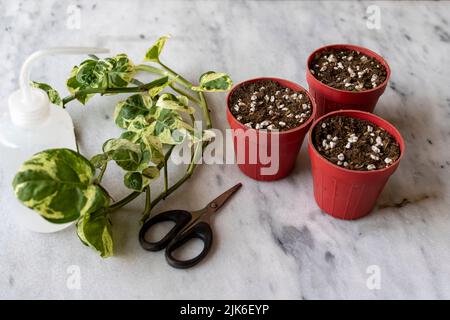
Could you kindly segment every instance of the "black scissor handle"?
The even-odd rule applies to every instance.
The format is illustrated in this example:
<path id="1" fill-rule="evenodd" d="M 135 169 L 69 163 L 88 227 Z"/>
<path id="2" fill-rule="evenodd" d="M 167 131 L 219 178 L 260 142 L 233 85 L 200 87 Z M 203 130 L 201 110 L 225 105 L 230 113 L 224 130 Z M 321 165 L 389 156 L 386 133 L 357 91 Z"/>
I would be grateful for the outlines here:
<path id="1" fill-rule="evenodd" d="M 167 246 L 165 253 L 166 259 L 169 264 L 173 267 L 182 269 L 189 268 L 195 265 L 201 261 L 208 253 L 211 247 L 213 239 L 212 230 L 209 224 L 205 222 L 199 222 L 186 231 L 174 238 Z M 188 241 L 195 238 L 197 238 L 203 241 L 204 246 L 203 249 L 198 256 L 188 260 L 179 260 L 173 257 L 173 252 L 177 249 L 181 247 Z"/>
<path id="2" fill-rule="evenodd" d="M 189 222 L 192 217 L 190 212 L 182 210 L 172 210 L 170 211 L 166 211 L 156 215 L 144 223 L 140 230 L 139 235 L 139 241 L 142 248 L 149 251 L 158 251 L 164 249 Z M 175 226 L 160 240 L 156 242 L 151 242 L 146 240 L 145 236 L 152 226 L 165 221 L 171 221 L 175 222 Z"/>

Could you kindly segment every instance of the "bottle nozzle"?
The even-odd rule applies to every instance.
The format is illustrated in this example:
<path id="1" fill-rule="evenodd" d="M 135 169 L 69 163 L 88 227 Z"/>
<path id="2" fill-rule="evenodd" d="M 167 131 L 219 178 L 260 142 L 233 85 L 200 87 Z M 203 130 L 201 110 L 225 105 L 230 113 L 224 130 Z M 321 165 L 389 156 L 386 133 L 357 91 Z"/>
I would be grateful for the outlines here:
<path id="1" fill-rule="evenodd" d="M 50 48 L 41 50 L 35 52 L 28 57 L 22 66 L 20 74 L 20 88 L 22 93 L 23 99 L 25 104 L 29 103 L 31 99 L 30 80 L 31 67 L 34 61 L 44 56 L 56 54 L 93 54 L 108 53 L 110 49 L 91 47 L 54 47 Z"/>
<path id="2" fill-rule="evenodd" d="M 48 110 L 50 102 L 47 96 L 42 90 L 30 87 L 30 76 L 32 64 L 41 57 L 56 54 L 93 54 L 108 53 L 110 49 L 90 47 L 55 47 L 37 51 L 30 55 L 23 64 L 21 69 L 19 83 L 20 81 L 20 89 L 11 95 L 9 101 L 9 108 L 12 120 L 16 125 L 23 126 L 31 125 L 32 123 L 36 123 L 45 118 L 48 113 Z"/>

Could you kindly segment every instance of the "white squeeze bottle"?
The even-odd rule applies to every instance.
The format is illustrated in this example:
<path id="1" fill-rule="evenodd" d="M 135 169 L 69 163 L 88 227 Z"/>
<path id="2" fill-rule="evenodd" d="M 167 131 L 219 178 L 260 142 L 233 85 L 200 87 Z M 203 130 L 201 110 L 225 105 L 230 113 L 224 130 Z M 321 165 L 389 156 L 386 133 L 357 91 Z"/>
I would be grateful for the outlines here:
<path id="1" fill-rule="evenodd" d="M 51 48 L 33 53 L 23 64 L 20 75 L 20 89 L 10 94 L 8 102 L 8 111 L 0 108 L 0 148 L 1 166 L 0 177 L 3 190 L 2 198 L 7 200 L 7 214 L 15 217 L 19 225 L 36 232 L 47 233 L 59 231 L 67 227 L 73 223 L 57 224 L 48 222 L 36 212 L 20 203 L 15 197 L 12 185 L 12 181 L 21 164 L 37 152 L 53 148 L 68 148 L 73 150 L 77 148 L 72 120 L 68 112 L 61 107 L 51 103 L 45 91 L 30 86 L 30 74 L 31 64 L 41 57 L 52 54 L 87 54 L 108 53 L 108 49 L 80 47 L 62 47 L 60 48 Z"/>

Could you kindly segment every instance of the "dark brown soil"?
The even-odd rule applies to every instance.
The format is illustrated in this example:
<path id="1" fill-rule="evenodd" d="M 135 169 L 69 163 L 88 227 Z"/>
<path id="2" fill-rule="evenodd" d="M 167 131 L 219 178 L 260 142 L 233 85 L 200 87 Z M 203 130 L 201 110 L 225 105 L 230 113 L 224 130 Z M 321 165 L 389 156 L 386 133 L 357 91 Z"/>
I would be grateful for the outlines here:
<path id="1" fill-rule="evenodd" d="M 386 168 L 394 163 L 400 157 L 400 149 L 399 145 L 393 136 L 383 129 L 368 121 L 344 116 L 335 116 L 324 119 L 315 126 L 313 134 L 313 143 L 317 151 L 328 160 L 335 164 L 351 170 L 367 171 Z"/>
<path id="2" fill-rule="evenodd" d="M 385 81 L 387 75 L 386 68 L 374 58 L 363 54 L 358 51 L 344 49 L 323 51 L 317 54 L 312 61 L 309 67 L 312 74 L 321 82 L 331 87 L 342 90 L 351 91 L 365 91 L 377 87 Z"/>
<path id="3" fill-rule="evenodd" d="M 263 80 L 245 84 L 237 88 L 230 97 L 230 110 L 237 120 L 250 128 L 257 129 L 277 130 L 284 131 L 300 126 L 310 118 L 312 113 L 312 107 L 311 102 L 305 92 L 295 91 L 286 87 L 275 81 L 269 80 Z"/>

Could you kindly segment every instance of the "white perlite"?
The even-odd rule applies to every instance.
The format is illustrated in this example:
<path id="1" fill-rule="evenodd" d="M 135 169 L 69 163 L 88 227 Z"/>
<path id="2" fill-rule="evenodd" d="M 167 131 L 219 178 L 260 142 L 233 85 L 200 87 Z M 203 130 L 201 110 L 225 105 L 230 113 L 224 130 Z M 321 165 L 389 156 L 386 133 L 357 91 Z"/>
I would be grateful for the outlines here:
<path id="1" fill-rule="evenodd" d="M 358 137 L 353 133 L 352 133 L 347 140 L 349 141 L 347 142 L 353 143 L 358 141 Z"/>
<path id="2" fill-rule="evenodd" d="M 376 169 L 376 166 L 372 164 L 369 164 L 367 167 L 368 170 L 372 170 Z"/>
<path id="3" fill-rule="evenodd" d="M 391 164 L 393 161 L 391 158 L 387 157 L 384 159 L 384 162 L 387 164 Z"/>
<path id="4" fill-rule="evenodd" d="M 343 161 L 345 159 L 345 155 L 342 153 L 341 153 L 337 156 L 338 160 Z"/>
<path id="5" fill-rule="evenodd" d="M 382 140 L 380 136 L 377 136 L 375 140 L 376 142 L 376 146 L 383 146 Z"/>

